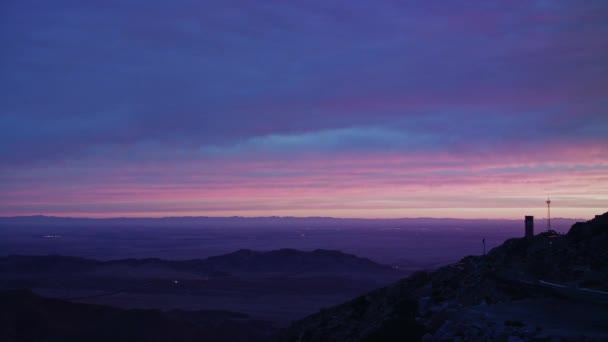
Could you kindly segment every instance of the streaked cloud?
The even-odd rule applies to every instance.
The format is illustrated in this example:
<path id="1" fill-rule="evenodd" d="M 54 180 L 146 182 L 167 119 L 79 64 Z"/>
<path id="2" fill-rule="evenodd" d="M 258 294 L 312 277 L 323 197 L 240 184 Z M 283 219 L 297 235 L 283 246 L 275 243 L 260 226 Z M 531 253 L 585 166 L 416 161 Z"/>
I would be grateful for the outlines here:
<path id="1" fill-rule="evenodd" d="M 485 216 L 520 216 L 514 200 L 526 207 L 550 193 L 573 216 L 605 208 L 606 178 L 608 79 L 608 6 L 603 1 L 487 1 L 477 5 L 431 1 L 353 3 L 345 1 L 180 1 L 176 2 L 111 0 L 102 2 L 10 0 L 0 4 L 0 193 L 1 215 L 24 214 L 127 215 L 206 214 L 280 214 L 358 216 L 434 216 L 440 206 L 452 215 Z"/>

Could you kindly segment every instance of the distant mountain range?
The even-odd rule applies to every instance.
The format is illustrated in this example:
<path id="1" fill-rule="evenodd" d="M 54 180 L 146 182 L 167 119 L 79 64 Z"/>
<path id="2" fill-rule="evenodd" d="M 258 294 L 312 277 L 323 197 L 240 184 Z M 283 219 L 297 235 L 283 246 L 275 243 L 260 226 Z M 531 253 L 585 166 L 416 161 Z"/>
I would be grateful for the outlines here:
<path id="1" fill-rule="evenodd" d="M 256 318 L 286 320 L 304 316 L 322 307 L 332 305 L 400 279 L 408 273 L 354 255 L 330 250 L 301 251 L 292 249 L 257 251 L 243 249 L 232 253 L 202 259 L 182 260 L 167 260 L 155 258 L 110 260 L 106 261 L 59 255 L 28 256 L 14 255 L 0 258 L 0 289 L 31 289 L 38 294 L 88 303 L 113 305 L 125 308 L 178 308 L 186 310 L 214 309 L 248 313 Z"/>
<path id="2" fill-rule="evenodd" d="M 268 227 L 277 226 L 312 227 L 339 226 L 363 226 L 367 227 L 374 226 L 383 227 L 397 225 L 415 226 L 419 227 L 426 225 L 438 226 L 442 224 L 449 226 L 456 224 L 469 226 L 473 227 L 490 223 L 510 223 L 522 220 L 496 219 L 465 219 L 443 218 L 407 218 L 385 219 L 342 218 L 322 217 L 207 217 L 203 216 L 189 217 L 135 218 L 79 218 L 36 215 L 30 216 L 0 217 L 0 225 L 47 226 L 120 226 L 124 225 L 141 226 L 154 226 L 175 225 L 194 226 L 192 225 L 218 226 L 253 227 L 263 225 Z M 552 218 L 552 222 L 557 225 L 564 223 L 570 225 L 577 221 L 583 221 L 583 219 L 565 218 Z M 543 218 L 537 218 L 537 225 L 543 225 L 545 221 Z"/>
<path id="3" fill-rule="evenodd" d="M 148 277 L 154 277 L 155 273 L 143 270 L 155 270 L 156 275 L 164 277 L 164 272 L 173 271 L 199 276 L 212 277 L 241 276 L 265 276 L 272 275 L 295 276 L 357 274 L 381 274 L 397 276 L 402 273 L 387 265 L 382 265 L 365 258 L 333 250 L 326 250 L 302 251 L 291 249 L 284 249 L 269 251 L 254 251 L 246 249 L 242 249 L 232 253 L 201 259 L 172 261 L 155 258 L 141 259 L 128 259 L 105 261 L 60 255 L 30 256 L 13 255 L 0 258 L 0 271 L 4 276 L 4 282 L 9 274 L 16 274 L 32 276 L 39 274 L 69 274 L 73 276 L 77 274 L 98 275 L 105 274 L 103 270 L 114 270 L 127 267 L 130 273 L 130 278 L 136 276 L 139 272 L 144 274 Z"/>

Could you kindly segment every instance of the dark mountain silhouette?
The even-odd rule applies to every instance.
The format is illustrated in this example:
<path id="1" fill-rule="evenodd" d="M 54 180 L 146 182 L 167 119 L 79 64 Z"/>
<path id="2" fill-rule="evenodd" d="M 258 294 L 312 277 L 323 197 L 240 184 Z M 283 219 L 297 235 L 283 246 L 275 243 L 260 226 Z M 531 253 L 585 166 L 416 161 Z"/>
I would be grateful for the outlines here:
<path id="1" fill-rule="evenodd" d="M 139 267 L 152 266 L 162 269 L 190 272 L 194 274 L 210 276 L 221 276 L 247 274 L 264 275 L 269 273 L 293 275 L 304 274 L 329 274 L 374 272 L 378 274 L 397 275 L 401 273 L 389 266 L 379 264 L 368 259 L 338 251 L 317 249 L 313 251 L 302 251 L 291 249 L 285 249 L 270 251 L 255 251 L 244 249 L 228 254 L 201 259 L 177 261 L 154 258 L 142 259 L 128 259 L 104 261 L 75 257 L 58 255 L 36 256 L 27 256 L 13 255 L 0 258 L 0 272 L 5 274 L 14 273 L 32 274 L 41 273 L 62 274 L 92 271 L 98 268 L 117 266 Z"/>
<path id="2" fill-rule="evenodd" d="M 608 340 L 608 227 L 608 213 L 589 221 L 575 224 L 566 235 L 559 235 L 554 232 L 545 232 L 532 238 L 510 239 L 484 256 L 469 256 L 456 263 L 429 273 L 419 272 L 390 286 L 374 291 L 343 304 L 327 309 L 294 323 L 278 339 L 284 341 L 329 341 L 422 340 L 486 340 L 529 339 L 548 340 L 554 337 L 570 339 Z"/>
<path id="3" fill-rule="evenodd" d="M 243 249 L 233 253 L 205 259 L 199 266 L 217 271 L 222 271 L 238 273 L 255 273 L 264 272 L 296 274 L 301 273 L 328 273 L 332 274 L 354 272 L 370 272 L 394 274 L 399 273 L 389 266 L 379 264 L 368 259 L 334 250 L 326 250 L 318 249 L 311 252 L 304 252 L 292 249 L 284 249 L 266 252 L 254 251 Z"/>
<path id="4" fill-rule="evenodd" d="M 27 290 L 0 290 L 0 340 L 5 341 L 35 342 L 42 341 L 191 341 L 263 341 L 276 329 L 272 323 L 256 320 L 251 320 L 246 315 L 218 311 L 208 312 L 204 311 L 190 312 L 176 310 L 165 312 L 157 310 L 124 310 L 107 306 L 73 303 L 60 300 L 41 297 Z"/>
<path id="5" fill-rule="evenodd" d="M 402 278 L 405 274 L 389 266 L 379 264 L 367 259 L 336 251 L 325 250 L 301 251 L 290 249 L 281 249 L 267 252 L 243 250 L 210 258 L 178 261 L 153 258 L 145 259 L 128 259 L 105 261 L 57 255 L 39 256 L 22 256 L 16 255 L 0 258 L 0 289 L 28 288 L 41 295 L 93 304 L 102 304 L 128 308 L 152 308 L 196 310 L 216 309 L 247 313 L 256 318 L 279 320 L 289 320 L 302 317 L 325 306 L 335 304 Z"/>

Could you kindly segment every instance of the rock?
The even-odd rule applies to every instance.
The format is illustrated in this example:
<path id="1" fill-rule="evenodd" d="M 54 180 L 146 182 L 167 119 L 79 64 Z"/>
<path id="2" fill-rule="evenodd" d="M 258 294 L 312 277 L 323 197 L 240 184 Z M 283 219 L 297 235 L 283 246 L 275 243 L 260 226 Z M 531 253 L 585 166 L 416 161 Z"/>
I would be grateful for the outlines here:
<path id="1" fill-rule="evenodd" d="M 438 339 L 442 339 L 448 337 L 453 336 L 453 331 L 454 325 L 452 321 L 450 320 L 446 320 L 443 324 L 437 331 L 434 335 L 434 337 Z"/>
<path id="2" fill-rule="evenodd" d="M 504 341 L 521 341 L 548 336 L 525 320 L 519 321 L 517 315 L 507 316 L 488 314 L 489 308 L 499 303 L 503 305 L 524 299 L 555 296 L 554 292 L 539 284 L 538 279 L 561 284 L 571 282 L 577 284 L 582 283 L 593 290 L 608 291 L 608 212 L 592 221 L 576 224 L 568 234 L 541 233 L 531 238 L 514 238 L 493 249 L 486 256 L 470 256 L 462 259 L 459 263 L 447 266 L 431 272 L 417 273 L 390 286 L 372 292 L 362 300 L 354 300 L 329 309 L 340 325 L 331 329 L 323 329 L 323 315 L 311 316 L 295 324 L 287 336 L 301 336 L 301 329 L 307 329 L 316 340 L 357 340 L 362 336 L 382 337 L 399 326 L 403 330 L 416 331 L 416 337 L 409 340 L 439 341 L 460 338 L 469 341 L 499 340 Z M 405 301 L 413 304 L 398 308 Z M 579 265 L 584 265 L 587 271 L 581 272 Z"/>
<path id="3" fill-rule="evenodd" d="M 426 297 L 421 297 L 418 301 L 418 310 L 420 314 L 420 315 L 425 316 L 431 312 L 432 306 L 432 298 L 428 296 Z"/>

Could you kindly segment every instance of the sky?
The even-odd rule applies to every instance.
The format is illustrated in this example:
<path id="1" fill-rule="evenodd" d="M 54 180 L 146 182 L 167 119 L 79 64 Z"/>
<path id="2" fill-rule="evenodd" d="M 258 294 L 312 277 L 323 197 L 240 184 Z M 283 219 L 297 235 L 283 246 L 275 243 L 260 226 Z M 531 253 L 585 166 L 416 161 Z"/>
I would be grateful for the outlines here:
<path id="1" fill-rule="evenodd" d="M 608 1 L 551 1 L 357 1 L 335 0 L 277 1 L 39 0 L 3 0 L 0 4 L 0 216 L 35 215 L 94 217 L 227 216 L 273 216 L 517 218 L 527 215 L 546 216 L 546 196 L 552 199 L 552 217 L 587 217 L 608 211 Z"/>

